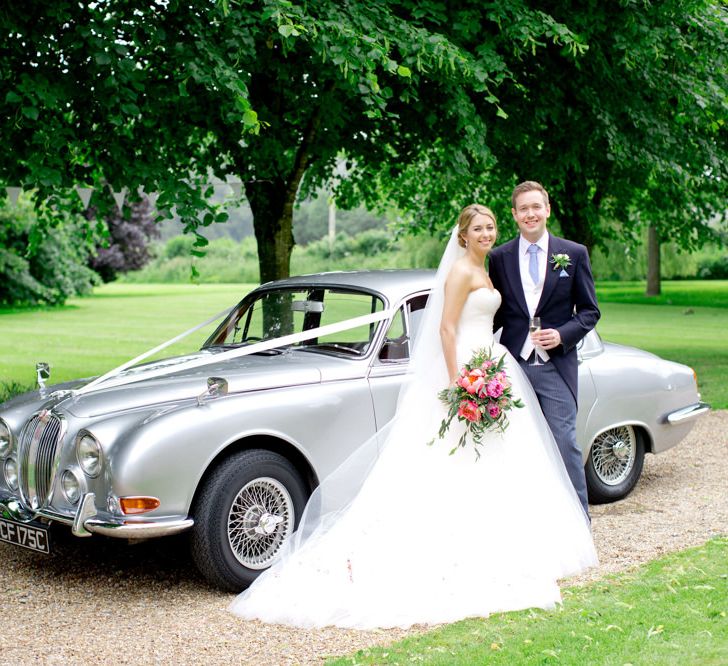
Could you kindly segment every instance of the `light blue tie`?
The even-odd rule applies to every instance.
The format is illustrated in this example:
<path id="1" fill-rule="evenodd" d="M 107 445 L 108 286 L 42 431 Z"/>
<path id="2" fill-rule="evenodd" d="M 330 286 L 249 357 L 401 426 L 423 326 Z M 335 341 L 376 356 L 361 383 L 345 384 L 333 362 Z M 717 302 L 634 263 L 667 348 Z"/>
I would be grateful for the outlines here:
<path id="1" fill-rule="evenodd" d="M 539 283 L 538 255 L 539 248 L 538 244 L 532 244 L 528 247 L 529 259 L 529 273 L 535 285 Z"/>

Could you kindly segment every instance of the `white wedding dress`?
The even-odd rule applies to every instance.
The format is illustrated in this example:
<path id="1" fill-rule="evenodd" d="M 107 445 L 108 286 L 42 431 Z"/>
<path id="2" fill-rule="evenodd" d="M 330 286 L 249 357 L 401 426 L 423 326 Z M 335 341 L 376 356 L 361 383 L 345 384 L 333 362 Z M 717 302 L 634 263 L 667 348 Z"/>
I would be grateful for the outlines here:
<path id="1" fill-rule="evenodd" d="M 349 489 L 352 481 L 331 480 L 333 499 L 316 499 L 297 539 L 295 534 L 285 555 L 231 603 L 231 611 L 245 618 L 305 627 L 332 625 L 364 629 L 450 622 L 470 616 L 485 616 L 493 612 L 536 607 L 549 608 L 561 600 L 557 579 L 579 572 L 597 562 L 588 521 L 579 503 L 527 378 L 506 349 L 492 340 L 493 318 L 500 302 L 499 293 L 483 287 L 469 293 L 458 326 L 458 363 L 468 362 L 474 349 L 491 346 L 493 356 L 507 355 L 507 370 L 516 397 L 521 397 L 526 407 L 510 411 L 510 424 L 505 433 L 486 433 L 479 461 L 470 445 L 449 455 L 464 426 L 454 421 L 444 439 L 426 445 L 436 435 L 446 411 L 432 387 L 405 389 L 379 457 L 349 498 L 343 499 L 339 491 Z M 446 384 L 446 373 L 438 380 L 440 389 Z"/>

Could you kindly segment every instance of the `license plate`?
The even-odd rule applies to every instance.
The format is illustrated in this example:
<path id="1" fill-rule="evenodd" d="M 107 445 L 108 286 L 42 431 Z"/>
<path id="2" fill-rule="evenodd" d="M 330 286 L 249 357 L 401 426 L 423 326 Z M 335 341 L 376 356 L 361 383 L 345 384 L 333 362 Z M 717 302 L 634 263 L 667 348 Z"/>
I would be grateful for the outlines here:
<path id="1" fill-rule="evenodd" d="M 23 547 L 34 551 L 48 554 L 50 549 L 49 529 L 35 524 L 27 524 L 14 521 L 3 518 L 0 518 L 0 540 L 9 543 Z"/>

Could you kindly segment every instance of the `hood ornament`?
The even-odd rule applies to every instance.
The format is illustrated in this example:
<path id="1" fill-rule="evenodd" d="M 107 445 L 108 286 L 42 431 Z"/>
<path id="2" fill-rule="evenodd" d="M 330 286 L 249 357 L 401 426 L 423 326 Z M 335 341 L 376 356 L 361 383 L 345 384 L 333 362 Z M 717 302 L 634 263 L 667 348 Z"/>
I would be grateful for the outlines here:
<path id="1" fill-rule="evenodd" d="M 36 365 L 37 382 L 39 389 L 44 390 L 46 387 L 45 380 L 48 380 L 50 377 L 50 367 L 49 363 L 45 362 L 37 362 Z"/>

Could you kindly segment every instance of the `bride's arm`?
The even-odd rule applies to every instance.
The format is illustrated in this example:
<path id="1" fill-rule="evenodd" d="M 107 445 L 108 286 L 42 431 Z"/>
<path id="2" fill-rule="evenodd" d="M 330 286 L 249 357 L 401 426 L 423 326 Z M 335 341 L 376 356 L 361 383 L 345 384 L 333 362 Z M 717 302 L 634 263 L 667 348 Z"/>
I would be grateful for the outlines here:
<path id="1" fill-rule="evenodd" d="M 471 275 L 460 263 L 456 263 L 451 270 L 446 280 L 444 290 L 444 303 L 440 327 L 440 331 L 443 353 L 447 368 L 448 376 L 451 383 L 457 378 L 459 369 L 457 364 L 456 351 L 456 341 L 457 327 L 464 304 L 470 289 Z"/>

